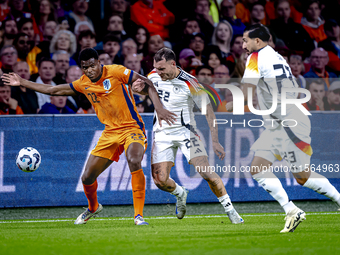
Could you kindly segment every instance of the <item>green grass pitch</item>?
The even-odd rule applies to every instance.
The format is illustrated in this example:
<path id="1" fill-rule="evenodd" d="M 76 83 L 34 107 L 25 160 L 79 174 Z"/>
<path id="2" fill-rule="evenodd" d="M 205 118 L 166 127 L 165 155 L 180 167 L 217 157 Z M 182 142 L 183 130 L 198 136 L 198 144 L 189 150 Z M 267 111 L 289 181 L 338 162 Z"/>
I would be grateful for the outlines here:
<path id="1" fill-rule="evenodd" d="M 340 213 L 332 212 L 321 212 L 307 213 L 307 220 L 300 224 L 294 233 L 279 234 L 284 225 L 284 213 L 278 213 L 262 214 L 264 213 L 241 214 L 245 220 L 244 224 L 232 225 L 226 215 L 189 215 L 180 221 L 174 216 L 146 217 L 150 226 L 134 226 L 132 218 L 105 217 L 92 219 L 85 225 L 73 225 L 74 219 L 0 220 L 0 254 L 7 255 L 14 254 L 18 255 L 23 254 L 80 254 L 85 255 L 96 254 L 189 254 L 294 254 L 340 254 Z"/>

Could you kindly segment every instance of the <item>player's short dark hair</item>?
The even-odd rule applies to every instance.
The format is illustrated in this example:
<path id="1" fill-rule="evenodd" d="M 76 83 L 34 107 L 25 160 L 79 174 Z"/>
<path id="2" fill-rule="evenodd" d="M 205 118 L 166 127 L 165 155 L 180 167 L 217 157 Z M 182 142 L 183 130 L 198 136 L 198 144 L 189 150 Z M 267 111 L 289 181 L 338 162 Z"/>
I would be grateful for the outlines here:
<path id="1" fill-rule="evenodd" d="M 56 66 L 56 62 L 52 59 L 44 57 L 40 59 L 37 64 L 38 69 L 40 69 L 41 64 L 44 62 L 49 62 L 53 63 L 54 66 Z"/>
<path id="2" fill-rule="evenodd" d="M 325 86 L 324 80 L 321 78 L 306 78 L 306 89 L 309 90 L 310 90 L 310 85 L 313 83 L 320 85 Z"/>
<path id="3" fill-rule="evenodd" d="M 176 62 L 176 56 L 174 52 L 171 49 L 164 47 L 162 48 L 155 54 L 154 59 L 157 62 L 162 61 L 160 60 L 165 59 L 166 61 L 173 60 Z"/>
<path id="4" fill-rule="evenodd" d="M 88 48 L 84 49 L 80 52 L 78 60 L 80 64 L 81 62 L 82 61 L 86 61 L 92 58 L 95 58 L 93 59 L 98 60 L 98 54 L 96 50 L 92 48 Z"/>
<path id="5" fill-rule="evenodd" d="M 17 22 L 17 27 L 19 32 L 20 31 L 23 25 L 30 22 L 33 26 L 33 20 L 30 18 L 22 18 Z"/>
<path id="6" fill-rule="evenodd" d="M 264 42 L 268 42 L 270 38 L 270 33 L 267 27 L 261 24 L 256 24 L 246 27 L 246 29 L 244 30 L 244 34 L 246 32 L 249 32 L 248 36 L 252 39 L 258 38 L 262 40 Z"/>
<path id="7" fill-rule="evenodd" d="M 116 35 L 112 33 L 108 33 L 108 34 L 104 36 L 103 41 L 103 45 L 104 45 L 108 42 L 112 42 L 110 41 L 121 43 L 121 40 Z"/>
<path id="8" fill-rule="evenodd" d="M 196 74 L 197 76 L 202 69 L 207 69 L 211 71 L 212 75 L 214 75 L 214 69 L 211 67 L 207 65 L 201 65 L 203 66 L 198 66 L 196 69 Z"/>

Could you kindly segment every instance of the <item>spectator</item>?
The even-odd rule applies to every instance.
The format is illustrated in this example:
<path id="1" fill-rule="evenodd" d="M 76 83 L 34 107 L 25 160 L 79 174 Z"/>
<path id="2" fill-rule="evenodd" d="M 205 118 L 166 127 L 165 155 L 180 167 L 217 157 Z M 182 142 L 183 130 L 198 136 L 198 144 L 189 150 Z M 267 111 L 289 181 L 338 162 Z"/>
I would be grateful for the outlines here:
<path id="1" fill-rule="evenodd" d="M 232 1 L 234 0 L 223 0 L 220 7 L 221 9 L 221 20 L 225 20 L 229 22 L 232 27 L 233 32 L 234 36 L 237 35 L 243 35 L 243 32 L 246 27 L 242 21 L 236 17 L 236 12 L 235 3 Z"/>
<path id="2" fill-rule="evenodd" d="M 39 112 L 39 114 L 74 114 L 75 112 L 70 108 L 66 105 L 67 100 L 67 96 L 50 96 L 50 103 L 46 102 L 42 107 Z"/>
<path id="3" fill-rule="evenodd" d="M 328 64 L 327 66 L 332 70 L 338 74 L 340 74 L 340 29 L 339 25 L 336 20 L 330 19 L 332 20 L 326 20 L 325 24 L 324 25 L 324 30 L 327 37 L 328 38 L 324 40 L 320 42 L 319 41 L 318 47 L 320 47 L 324 49 L 328 52 L 329 60 Z"/>
<path id="4" fill-rule="evenodd" d="M 235 7 L 236 9 L 236 17 L 239 19 L 241 19 L 242 23 L 246 24 L 250 23 L 250 11 L 254 3 L 258 2 L 258 0 L 242 0 L 238 2 Z M 261 21 L 262 24 L 266 25 L 266 21 L 264 17 Z"/>
<path id="5" fill-rule="evenodd" d="M 32 43 L 33 47 L 30 52 L 29 52 L 27 57 L 32 65 L 37 66 L 37 55 L 43 51 L 38 47 L 36 46 L 36 42 L 40 42 L 40 38 L 38 34 L 35 34 L 33 26 L 33 20 L 30 18 L 21 18 L 17 23 L 19 33 L 24 33 L 28 35 L 29 41 L 30 41 L 34 42 Z"/>
<path id="6" fill-rule="evenodd" d="M 137 24 L 137 25 L 146 27 L 150 34 L 151 35 L 160 35 L 163 40 L 169 39 L 169 31 L 167 27 L 175 22 L 175 16 L 163 5 L 163 1 L 145 0 L 139 0 L 131 6 L 131 20 Z"/>
<path id="7" fill-rule="evenodd" d="M 92 48 L 96 47 L 97 43 L 96 42 L 96 35 L 90 30 L 83 30 L 85 31 L 81 31 L 78 37 L 78 39 L 77 41 L 79 46 L 77 51 L 73 56 L 72 58 L 78 61 L 78 58 L 81 51 L 86 48 Z M 79 62 L 78 64 L 80 64 Z"/>
<path id="8" fill-rule="evenodd" d="M 18 54 L 18 58 L 23 61 L 26 61 L 29 66 L 30 72 L 30 74 L 33 74 L 38 72 L 38 69 L 36 65 L 32 63 L 28 57 L 29 52 L 30 52 L 33 47 L 33 41 L 30 41 L 28 35 L 23 33 L 19 33 L 15 39 L 14 42 L 14 46 L 16 47 Z"/>
<path id="9" fill-rule="evenodd" d="M 124 59 L 127 55 L 132 54 L 137 54 L 137 45 L 133 39 L 129 38 L 125 40 L 122 44 L 122 56 Z"/>
<path id="10" fill-rule="evenodd" d="M 3 41 L 0 45 L 1 45 L 1 47 L 9 45 L 13 45 L 14 40 L 16 36 L 18 33 L 17 24 L 15 20 L 13 19 L 5 19 L 2 23 L 2 25 L 1 30 L 2 28 L 4 32 L 3 37 Z"/>
<path id="11" fill-rule="evenodd" d="M 197 20 L 199 24 L 202 33 L 206 36 L 207 40 L 207 43 L 210 43 L 214 29 L 215 24 L 211 15 L 209 14 L 210 10 L 210 4 L 209 0 L 196 0 L 195 13 L 195 17 Z"/>
<path id="12" fill-rule="evenodd" d="M 331 72 L 327 72 L 325 68 L 329 60 L 328 55 L 328 53 L 322 48 L 316 48 L 316 49 L 312 51 L 310 58 L 311 70 L 304 75 L 305 78 L 321 78 L 324 80 L 325 84 L 325 91 L 327 91 L 329 86 L 333 79 L 338 78 L 335 74 Z"/>
<path id="13" fill-rule="evenodd" d="M 139 100 L 141 101 L 137 101 L 135 102 L 137 109 L 137 110 L 139 113 L 143 113 L 146 112 L 147 104 L 145 100 Z"/>
<path id="14" fill-rule="evenodd" d="M 194 18 L 190 18 L 185 21 L 184 26 L 183 35 L 190 35 L 194 34 L 201 33 L 201 30 L 198 21 Z"/>
<path id="15" fill-rule="evenodd" d="M 321 14 L 320 3 L 318 0 L 309 0 L 309 1 L 305 3 L 305 7 L 304 16 L 301 20 L 301 23 L 312 39 L 316 41 L 316 43 L 326 39 L 327 37 L 324 31 L 324 21 L 321 19 L 320 14 Z"/>
<path id="16" fill-rule="evenodd" d="M 8 4 L 8 0 L 4 0 L 0 2 L 0 22 L 2 22 L 7 16 L 10 12 L 10 6 Z"/>
<path id="17" fill-rule="evenodd" d="M 290 18 L 291 10 L 289 0 L 280 0 L 274 3 L 275 8 L 278 18 L 271 21 L 270 27 L 277 37 L 283 40 L 286 46 L 291 50 L 295 52 L 295 54 L 304 55 L 304 57 L 308 57 L 313 49 L 315 48 L 313 41 L 302 25 L 294 22 L 292 18 Z"/>
<path id="18" fill-rule="evenodd" d="M 17 99 L 18 104 L 25 114 L 36 114 L 39 108 L 37 98 L 36 92 L 23 86 L 12 86 L 11 89 L 12 96 L 16 101 Z M 15 63 L 13 67 L 13 71 L 18 74 L 21 78 L 28 80 L 30 79 L 30 72 L 28 64 L 24 61 L 18 61 L 20 62 Z"/>
<path id="19" fill-rule="evenodd" d="M 206 58 L 204 54 L 203 56 L 203 52 L 205 48 L 205 38 L 203 34 L 202 33 L 198 33 L 200 34 L 192 35 L 190 38 L 189 48 L 193 50 L 197 59 L 204 63 L 206 62 Z"/>
<path id="20" fill-rule="evenodd" d="M 226 61 L 223 61 L 221 52 L 218 46 L 212 45 L 211 45 L 207 47 L 207 62 L 205 63 L 204 64 L 211 67 L 213 69 L 214 69 L 219 66 Z"/>
<path id="21" fill-rule="evenodd" d="M 141 57 L 139 55 L 135 54 L 127 54 L 124 60 L 124 66 L 129 69 L 142 75 L 146 76 L 145 72 L 144 71 L 141 67 Z"/>
<path id="22" fill-rule="evenodd" d="M 46 26 L 47 21 L 57 21 L 57 16 L 56 18 L 54 7 L 52 3 L 48 0 L 40 0 L 39 2 L 38 0 L 38 5 L 34 16 L 36 20 L 40 32 L 39 34 L 42 40 L 44 28 L 45 24 Z"/>
<path id="23" fill-rule="evenodd" d="M 323 98 L 325 97 L 324 82 L 322 79 L 308 79 L 307 87 L 306 88 L 310 91 L 311 95 L 311 99 L 307 102 L 302 105 L 309 111 L 313 110 L 317 110 L 324 109 L 324 105 Z"/>
<path id="24" fill-rule="evenodd" d="M 151 36 L 148 42 L 148 54 L 143 58 L 142 63 L 142 67 L 145 72 L 148 73 L 153 69 L 153 58 L 157 51 L 164 47 L 164 42 L 161 37 L 160 35 L 155 35 Z"/>
<path id="25" fill-rule="evenodd" d="M 103 51 L 102 52 L 98 52 L 98 58 L 103 65 L 111 65 L 112 63 L 111 59 L 108 53 L 107 53 Z"/>
<path id="26" fill-rule="evenodd" d="M 136 31 L 134 38 L 134 39 L 137 44 L 137 52 L 138 54 L 142 54 L 143 57 L 147 55 L 148 49 L 147 44 L 150 37 L 150 35 L 146 28 L 142 26 L 139 26 Z"/>
<path id="27" fill-rule="evenodd" d="M 240 83 L 245 71 L 246 63 L 248 55 L 246 52 L 243 52 L 240 57 L 236 62 L 235 68 L 232 74 L 232 77 L 235 81 Z"/>
<path id="28" fill-rule="evenodd" d="M 56 70 L 55 65 L 56 67 L 55 61 L 51 59 L 42 58 L 38 63 L 38 72 L 39 76 L 36 80 L 35 82 L 43 84 L 48 84 L 54 86 L 56 85 L 52 78 L 54 78 L 56 74 Z M 37 92 L 36 92 L 38 100 L 39 110 L 46 103 L 50 103 L 50 96 Z"/>
<path id="29" fill-rule="evenodd" d="M 114 34 L 122 40 L 124 40 L 127 38 L 127 34 L 123 26 L 123 20 L 121 16 L 116 14 L 113 14 L 109 19 L 108 21 L 107 32 L 110 33 Z"/>
<path id="30" fill-rule="evenodd" d="M 69 53 L 63 50 L 59 50 L 54 53 L 52 58 L 55 62 L 56 75 L 54 79 L 53 79 L 56 84 L 64 84 L 66 83 L 65 78 L 66 80 L 66 71 L 69 67 L 70 66 L 69 61 L 70 63 L 70 57 Z"/>
<path id="31" fill-rule="evenodd" d="M 338 81 L 334 81 L 329 88 L 329 90 L 327 94 L 327 98 L 326 96 L 323 101 L 324 103 L 324 110 L 327 111 L 339 111 L 340 109 L 340 82 Z M 321 110 L 323 110 L 322 108 Z"/>
<path id="32" fill-rule="evenodd" d="M 57 19 L 62 18 L 68 14 L 68 12 L 63 8 L 62 4 L 62 0 L 52 0 L 52 3 L 54 8 L 55 16 Z"/>
<path id="33" fill-rule="evenodd" d="M 130 5 L 130 3 L 131 1 L 121 0 L 111 0 L 111 14 L 116 14 L 120 16 L 123 20 L 123 28 L 124 26 L 126 32 L 128 35 L 132 35 L 137 28 L 136 24 L 131 20 Z M 135 1 L 133 1 L 133 2 L 137 2 Z"/>
<path id="34" fill-rule="evenodd" d="M 218 46 L 222 54 L 222 58 L 225 59 L 230 55 L 230 43 L 233 36 L 233 31 L 231 26 L 228 21 L 224 20 L 219 23 L 218 24 L 215 29 L 212 38 L 212 44 Z"/>
<path id="35" fill-rule="evenodd" d="M 249 23 L 246 23 L 247 25 L 262 24 L 262 20 L 265 20 L 265 11 L 264 4 L 260 1 L 258 1 L 250 5 L 249 12 L 250 10 L 250 16 Z"/>
<path id="36" fill-rule="evenodd" d="M 214 69 L 214 76 L 215 84 L 227 84 L 230 79 L 230 75 L 228 67 L 222 64 L 223 65 L 220 65 Z M 225 99 L 225 89 L 219 88 L 215 88 L 216 92 L 220 95 L 222 101 L 223 100 Z"/>
<path id="37" fill-rule="evenodd" d="M 70 61 L 70 65 L 75 65 L 77 64 L 73 58 L 72 57 L 76 50 L 77 45 L 76 44 L 76 40 L 75 35 L 71 32 L 67 30 L 59 30 L 53 37 L 50 44 L 50 50 L 51 54 L 59 50 L 63 50 L 68 52 L 71 56 Z"/>
<path id="38" fill-rule="evenodd" d="M 296 80 L 300 88 L 306 88 L 306 81 L 304 77 L 301 75 L 303 74 L 305 69 L 302 59 L 302 57 L 298 55 L 291 55 L 289 58 L 289 62 L 288 62 L 291 69 L 292 73 Z"/>
<path id="39" fill-rule="evenodd" d="M 41 51 L 36 57 L 36 61 L 39 61 L 41 58 L 46 57 L 44 58 L 49 58 L 51 54 L 50 53 L 50 45 L 51 41 L 57 30 L 57 23 L 54 21 L 47 21 L 45 24 L 43 31 L 43 41 L 40 42 L 37 46 Z"/>
<path id="40" fill-rule="evenodd" d="M 210 98 L 212 107 L 215 112 L 217 111 L 218 106 L 220 102 L 220 98 L 216 92 L 217 91 L 213 88 L 215 87 L 214 79 L 213 74 L 214 76 L 214 71 L 211 67 L 207 66 L 198 66 L 196 70 L 196 75 L 197 79 L 204 87 L 204 88 L 208 90 L 213 97 L 213 99 Z"/>
<path id="41" fill-rule="evenodd" d="M 88 22 L 93 26 L 92 20 L 87 16 L 84 14 L 87 12 L 88 8 L 88 4 L 89 0 L 73 0 L 71 1 L 72 7 L 72 11 L 68 13 L 69 18 L 68 18 L 71 32 L 72 31 L 74 31 L 74 28 L 77 23 L 82 21 L 86 21 Z M 73 18 L 73 22 L 72 20 Z"/>
<path id="42" fill-rule="evenodd" d="M 13 67 L 14 65 L 17 61 L 18 54 L 17 51 L 14 46 L 10 45 L 3 47 L 0 52 L 1 61 L 2 65 L 1 69 L 3 73 L 6 73 L 13 72 Z"/>
<path id="43" fill-rule="evenodd" d="M 119 38 L 114 35 L 110 33 L 103 38 L 103 48 L 104 52 L 108 53 L 111 59 L 111 62 L 115 64 L 122 64 L 122 61 L 118 55 L 118 51 L 119 52 L 121 47 L 120 44 L 121 42 Z"/>
<path id="44" fill-rule="evenodd" d="M 78 22 L 75 26 L 74 31 L 74 33 L 78 42 L 78 38 L 80 34 L 82 31 L 91 30 L 92 33 L 95 34 L 95 31 L 93 25 L 91 24 L 87 21 L 82 21 Z"/>
<path id="45" fill-rule="evenodd" d="M 231 74 L 234 71 L 237 59 L 239 59 L 241 55 L 244 51 L 243 46 L 243 36 L 241 35 L 238 35 L 234 36 L 231 42 L 231 53 L 226 59 L 226 64 Z"/>
<path id="46" fill-rule="evenodd" d="M 17 100 L 13 99 L 11 96 L 11 86 L 7 85 L 4 85 L 1 80 L 0 83 L 0 115 L 19 114 L 23 114 L 23 113 L 22 109 L 18 106 L 18 104 Z"/>
<path id="47" fill-rule="evenodd" d="M 179 63 L 182 69 L 187 72 L 195 76 L 196 75 L 195 70 L 197 66 L 199 66 L 203 65 L 200 60 L 197 59 L 193 50 L 188 48 L 186 48 L 182 50 L 179 55 Z"/>

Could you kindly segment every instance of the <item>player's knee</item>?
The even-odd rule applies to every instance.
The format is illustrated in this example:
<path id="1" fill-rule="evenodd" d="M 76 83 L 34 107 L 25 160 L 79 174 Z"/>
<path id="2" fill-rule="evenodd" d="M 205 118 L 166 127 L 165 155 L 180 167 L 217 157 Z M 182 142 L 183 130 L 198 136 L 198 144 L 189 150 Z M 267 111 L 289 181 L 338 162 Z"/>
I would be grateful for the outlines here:
<path id="1" fill-rule="evenodd" d="M 127 161 L 129 166 L 137 169 L 141 168 L 141 162 L 143 154 L 139 155 L 140 154 L 133 154 L 135 155 L 131 155 L 127 157 Z"/>
<path id="2" fill-rule="evenodd" d="M 166 187 L 167 183 L 167 180 L 165 179 L 155 178 L 153 179 L 156 186 L 161 189 L 165 187 Z"/>
<path id="3" fill-rule="evenodd" d="M 94 183 L 97 177 L 98 176 L 96 176 L 92 173 L 89 171 L 85 171 L 82 175 L 81 180 L 82 178 L 82 183 L 86 185 L 90 185 L 90 184 Z"/>

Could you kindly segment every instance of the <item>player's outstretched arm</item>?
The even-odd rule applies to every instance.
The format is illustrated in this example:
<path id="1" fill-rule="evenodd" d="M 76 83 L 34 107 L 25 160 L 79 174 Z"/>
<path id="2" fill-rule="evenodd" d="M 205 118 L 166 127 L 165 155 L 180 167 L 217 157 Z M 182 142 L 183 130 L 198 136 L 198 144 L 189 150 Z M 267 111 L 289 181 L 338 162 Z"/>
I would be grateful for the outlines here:
<path id="1" fill-rule="evenodd" d="M 248 88 L 251 87 L 252 89 L 252 98 L 256 97 L 255 96 L 256 86 L 252 84 L 249 84 L 246 83 L 242 84 L 242 90 L 244 97 L 244 105 L 246 105 L 248 101 Z M 233 101 L 231 101 L 226 104 L 226 108 L 228 112 L 232 112 L 233 110 Z"/>
<path id="2" fill-rule="evenodd" d="M 144 91 L 143 95 L 144 94 L 148 94 L 154 105 L 155 111 L 156 111 L 159 122 L 160 127 L 162 126 L 161 121 L 163 120 L 167 122 L 170 126 L 175 123 L 177 115 L 165 109 L 162 104 L 158 95 L 157 91 L 154 87 L 152 81 L 145 77 L 135 72 L 134 72 L 132 80 L 133 84 L 131 89 L 135 92 L 140 93 L 140 91 Z M 143 84 L 144 82 L 144 86 L 143 88 Z"/>
<path id="3" fill-rule="evenodd" d="M 18 74 L 14 73 L 11 73 L 7 74 L 3 74 L 1 77 L 5 85 L 16 86 L 20 86 L 20 85 L 44 94 L 55 96 L 70 95 L 70 96 L 75 95 L 76 95 L 74 91 L 72 89 L 69 84 L 65 84 L 54 86 L 46 84 L 42 84 L 29 81 L 20 77 Z"/>
<path id="4" fill-rule="evenodd" d="M 215 153 L 221 160 L 224 159 L 225 155 L 225 152 L 223 146 L 219 143 L 218 134 L 218 127 L 216 123 L 214 125 L 214 121 L 216 118 L 213 109 L 210 103 L 207 106 L 207 112 L 206 117 L 211 133 L 213 145 L 213 149 Z"/>

